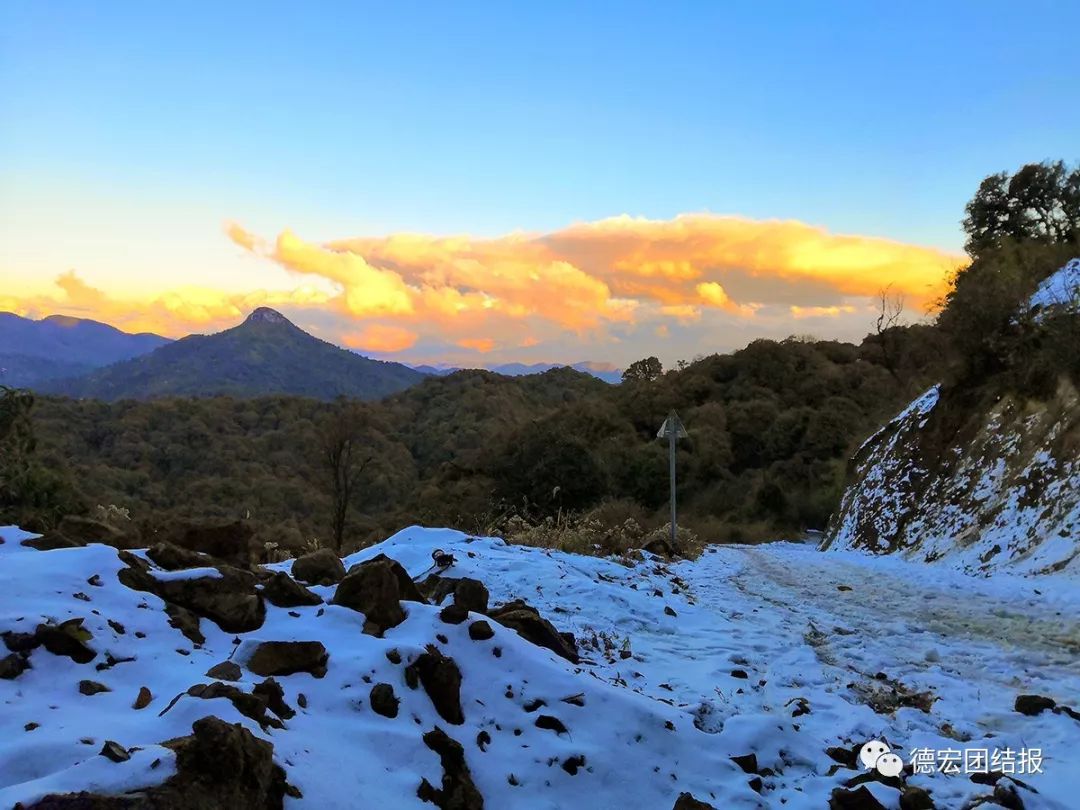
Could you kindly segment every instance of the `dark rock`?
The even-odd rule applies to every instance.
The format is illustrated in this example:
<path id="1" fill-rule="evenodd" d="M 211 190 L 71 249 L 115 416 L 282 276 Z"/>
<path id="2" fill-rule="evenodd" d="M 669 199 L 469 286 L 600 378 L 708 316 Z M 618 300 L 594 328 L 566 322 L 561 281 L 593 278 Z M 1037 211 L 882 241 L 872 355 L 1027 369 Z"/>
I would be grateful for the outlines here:
<path id="1" fill-rule="evenodd" d="M 298 583 L 284 572 L 276 572 L 264 585 L 262 593 L 267 600 L 278 607 L 314 606 L 322 603 L 322 598 Z"/>
<path id="2" fill-rule="evenodd" d="M 462 724 L 464 720 L 460 699 L 461 673 L 453 659 L 445 656 L 435 646 L 428 646 L 427 650 L 406 668 L 406 681 L 412 689 L 416 683 L 422 685 L 440 716 L 449 723 L 456 725 Z"/>
<path id="3" fill-rule="evenodd" d="M 401 663 L 402 659 L 400 652 L 395 648 L 394 649 L 387 650 L 385 654 L 388 661 L 393 664 L 398 665 Z"/>
<path id="4" fill-rule="evenodd" d="M 147 707 L 152 701 L 153 697 L 151 692 L 146 686 L 141 687 L 137 696 L 133 704 L 132 708 L 136 710 L 141 710 Z"/>
<path id="5" fill-rule="evenodd" d="M 1014 786 L 1004 782 L 1000 782 L 994 786 L 993 795 L 993 801 L 1007 810 L 1025 810 L 1025 805 L 1019 794 Z"/>
<path id="6" fill-rule="evenodd" d="M 191 523 L 177 523 L 158 533 L 153 540 L 167 542 L 186 550 L 200 552 L 221 560 L 244 567 L 252 566 L 260 560 L 261 549 L 255 540 L 253 527 L 245 521 L 235 521 L 230 523 L 221 524 Z"/>
<path id="7" fill-rule="evenodd" d="M 360 611 L 365 617 L 364 633 L 380 636 L 388 629 L 396 626 L 404 620 L 406 615 L 399 602 L 406 598 L 402 590 L 402 576 L 418 598 L 419 593 L 400 564 L 382 555 L 352 567 L 338 586 L 331 603 Z"/>
<path id="8" fill-rule="evenodd" d="M 847 768 L 852 769 L 858 769 L 858 757 L 859 751 L 858 747 L 851 748 L 835 747 L 831 747 L 826 749 L 825 753 L 832 759 Z"/>
<path id="9" fill-rule="evenodd" d="M 562 769 L 571 775 L 576 775 L 579 769 L 584 767 L 586 763 L 585 755 L 574 755 L 564 760 L 561 764 Z"/>
<path id="10" fill-rule="evenodd" d="M 12 631 L 4 631 L 0 636 L 9 651 L 18 653 L 29 652 L 41 645 L 41 641 L 36 633 L 20 633 Z"/>
<path id="11" fill-rule="evenodd" d="M 1037 695 L 1026 694 L 1017 696 L 1014 706 L 1014 710 L 1020 713 L 1030 716 L 1035 716 L 1046 710 L 1052 710 L 1057 706 L 1056 701 L 1050 698 Z"/>
<path id="12" fill-rule="evenodd" d="M 168 602 L 165 607 L 165 612 L 169 619 L 169 625 L 178 630 L 189 640 L 194 644 L 200 645 L 205 643 L 205 636 L 201 633 L 199 617 L 190 610 Z"/>
<path id="13" fill-rule="evenodd" d="M 853 790 L 842 788 L 833 789 L 829 802 L 829 810 L 887 810 L 874 796 L 865 785 L 861 785 L 857 789 Z"/>
<path id="14" fill-rule="evenodd" d="M 81 664 L 90 663 L 98 654 L 86 643 L 92 638 L 91 633 L 83 628 L 83 618 L 74 618 L 57 625 L 45 624 L 38 625 L 35 632 L 36 641 L 52 654 L 65 656 Z"/>
<path id="15" fill-rule="evenodd" d="M 673 810 L 717 810 L 714 806 L 705 802 L 696 799 L 693 795 L 688 792 L 683 792 L 678 797 L 672 809 Z"/>
<path id="16" fill-rule="evenodd" d="M 301 672 L 307 672 L 318 678 L 325 676 L 329 655 L 322 643 L 315 641 L 273 641 L 260 643 L 245 665 L 251 671 L 262 676 L 286 676 Z"/>
<path id="17" fill-rule="evenodd" d="M 47 551 L 80 547 L 84 544 L 75 541 L 57 533 L 53 532 L 43 536 L 24 540 L 21 543 L 22 546 L 34 549 L 40 551 Z"/>
<path id="18" fill-rule="evenodd" d="M 111 691 L 111 689 L 103 684 L 89 680 L 81 680 L 79 683 L 79 692 L 84 695 L 89 696 Z"/>
<path id="19" fill-rule="evenodd" d="M 39 538 L 24 541 L 21 545 L 43 551 L 84 546 L 90 543 L 100 543 L 120 549 L 140 548 L 143 544 L 137 525 L 130 523 L 119 526 L 81 516 L 65 516 L 54 530 Z"/>
<path id="20" fill-rule="evenodd" d="M 297 702 L 301 709 L 306 709 L 308 705 L 308 701 L 306 695 L 302 693 L 297 695 Z"/>
<path id="21" fill-rule="evenodd" d="M 437 727 L 423 736 L 426 746 L 439 755 L 444 773 L 440 788 L 436 788 L 424 779 L 417 791 L 417 797 L 424 801 L 432 803 L 442 810 L 483 810 L 484 804 L 483 796 L 473 783 L 470 772 L 466 763 L 462 746 L 450 737 L 441 729 Z"/>
<path id="22" fill-rule="evenodd" d="M 441 620 L 445 623 L 456 625 L 462 623 L 468 619 L 468 611 L 456 603 L 446 606 L 441 610 L 439 615 Z"/>
<path id="23" fill-rule="evenodd" d="M 502 625 L 513 630 L 532 643 L 550 650 L 574 664 L 580 662 L 576 647 L 547 620 L 540 616 L 538 611 L 521 600 L 516 600 L 491 611 L 490 617 Z"/>
<path id="24" fill-rule="evenodd" d="M 215 566 L 224 562 L 203 553 L 180 547 L 167 542 L 160 542 L 148 549 L 147 554 L 150 560 L 163 569 L 170 571 Z"/>
<path id="25" fill-rule="evenodd" d="M 341 582 L 346 573 L 345 568 L 340 558 L 331 549 L 323 548 L 297 558 L 294 562 L 291 569 L 294 579 L 310 584 L 319 585 L 332 585 Z"/>
<path id="26" fill-rule="evenodd" d="M 677 614 L 675 610 L 669 606 L 665 606 L 664 611 L 665 614 L 672 617 L 677 617 Z"/>
<path id="27" fill-rule="evenodd" d="M 730 760 L 742 769 L 744 773 L 751 774 L 759 774 L 758 762 L 754 753 L 750 753 L 745 755 L 735 756 L 730 757 Z"/>
<path id="28" fill-rule="evenodd" d="M 398 582 L 400 597 L 403 601 L 409 601 L 427 604 L 427 600 L 421 592 L 404 567 L 399 563 L 384 554 L 380 554 L 370 560 L 353 566 L 349 569 L 350 573 L 360 567 L 370 563 L 387 563 Z"/>
<path id="29" fill-rule="evenodd" d="M 110 628 L 115 632 L 120 635 L 124 635 L 126 633 L 126 629 L 124 625 L 111 619 L 108 619 L 107 622 Z"/>
<path id="30" fill-rule="evenodd" d="M 273 678 L 268 678 L 253 687 L 252 694 L 264 699 L 269 710 L 285 721 L 295 716 L 295 711 L 285 702 L 283 687 Z"/>
<path id="31" fill-rule="evenodd" d="M 900 810 L 934 810 L 935 805 L 929 793 L 925 790 L 919 787 L 909 785 L 903 789 L 900 799 Z"/>
<path id="32" fill-rule="evenodd" d="M 489 623 L 484 620 L 478 620 L 469 625 L 468 632 L 471 639 L 478 641 L 488 640 L 494 636 L 494 632 Z"/>
<path id="33" fill-rule="evenodd" d="M 256 589 L 257 579 L 253 573 L 229 565 L 219 564 L 215 568 L 220 576 L 186 579 L 160 580 L 154 577 L 145 561 L 127 552 L 121 552 L 121 559 L 129 565 L 118 574 L 121 583 L 130 588 L 152 593 L 169 602 L 215 622 L 224 631 L 234 633 L 249 632 L 259 628 L 265 619 L 265 606 L 261 596 Z"/>
<path id="34" fill-rule="evenodd" d="M 30 664 L 24 654 L 16 653 L 11 653 L 0 660 L 0 679 L 13 680 L 30 668 Z"/>
<path id="35" fill-rule="evenodd" d="M 739 679 L 748 679 L 748 674 L 745 670 L 739 669 L 733 669 L 730 673 L 731 677 Z"/>
<path id="36" fill-rule="evenodd" d="M 671 558 L 677 556 L 677 550 L 673 547 L 668 539 L 664 537 L 658 537 L 649 541 L 642 546 L 642 550 L 660 556 Z"/>
<path id="37" fill-rule="evenodd" d="M 118 763 L 126 761 L 130 759 L 130 753 L 124 747 L 113 741 L 106 741 L 98 754 L 109 759 L 114 762 Z"/>
<path id="38" fill-rule="evenodd" d="M 232 685 L 216 681 L 210 684 L 195 684 L 186 691 L 189 696 L 205 700 L 224 699 L 232 703 L 239 713 L 257 722 L 264 730 L 268 728 L 281 728 L 282 724 L 276 717 L 267 716 L 268 702 L 265 696 L 247 693 Z"/>
<path id="39" fill-rule="evenodd" d="M 561 720 L 551 715 L 539 715 L 535 722 L 535 726 L 540 729 L 553 731 L 557 734 L 561 734 L 568 733 L 568 730 Z"/>
<path id="40" fill-rule="evenodd" d="M 454 589 L 454 604 L 467 611 L 479 613 L 486 613 L 488 608 L 489 596 L 487 588 L 481 581 L 471 578 L 462 578 L 457 580 Z"/>
<path id="41" fill-rule="evenodd" d="M 231 661 L 225 661 L 211 667 L 205 674 L 212 679 L 235 682 L 240 680 L 242 676 L 241 668 L 235 663 Z"/>
<path id="42" fill-rule="evenodd" d="M 395 695 L 392 685 L 385 683 L 379 683 L 372 688 L 369 697 L 369 702 L 373 711 L 382 716 L 389 718 L 395 718 L 398 714 L 400 700 Z"/>

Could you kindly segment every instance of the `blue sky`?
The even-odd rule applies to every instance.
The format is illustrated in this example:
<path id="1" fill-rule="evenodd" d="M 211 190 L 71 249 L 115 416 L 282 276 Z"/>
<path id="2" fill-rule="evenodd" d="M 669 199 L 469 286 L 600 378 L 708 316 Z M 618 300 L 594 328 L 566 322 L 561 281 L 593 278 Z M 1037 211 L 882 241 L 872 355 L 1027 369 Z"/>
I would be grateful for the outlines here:
<path id="1" fill-rule="evenodd" d="M 103 290 L 124 284 L 146 291 L 217 278 L 236 290 L 259 281 L 281 286 L 283 270 L 238 253 L 221 235 L 221 222 L 235 221 L 268 238 L 288 228 L 313 242 L 410 232 L 495 237 L 518 229 L 537 234 L 621 214 L 665 220 L 687 211 L 802 221 L 838 234 L 870 235 L 956 253 L 963 205 L 983 175 L 1045 158 L 1076 159 L 1080 140 L 1080 91 L 1075 56 L 1080 4 L 1063 2 L 845 3 L 257 3 L 9 2 L 0 11 L 0 217 L 0 282 L 38 294 L 51 277 L 71 268 Z"/>

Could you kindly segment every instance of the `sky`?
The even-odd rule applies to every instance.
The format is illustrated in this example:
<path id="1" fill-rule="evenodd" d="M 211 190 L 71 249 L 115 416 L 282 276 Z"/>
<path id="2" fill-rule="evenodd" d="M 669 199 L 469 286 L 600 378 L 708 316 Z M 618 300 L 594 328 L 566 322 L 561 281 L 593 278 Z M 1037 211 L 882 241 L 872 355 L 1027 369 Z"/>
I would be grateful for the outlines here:
<path id="1" fill-rule="evenodd" d="M 667 363 L 793 334 L 858 340 L 872 326 L 875 297 L 886 286 L 904 297 L 908 320 L 921 319 L 963 258 L 962 208 L 984 176 L 1037 160 L 1080 158 L 1080 91 L 1075 56 L 1080 4 L 1072 2 L 979 2 L 365 3 L 168 3 L 8 0 L 0 5 L 0 309 L 34 317 L 60 312 L 174 337 L 232 327 L 257 305 L 271 305 L 320 337 L 374 356 L 414 363 L 609 362 L 619 365 L 653 354 Z"/>

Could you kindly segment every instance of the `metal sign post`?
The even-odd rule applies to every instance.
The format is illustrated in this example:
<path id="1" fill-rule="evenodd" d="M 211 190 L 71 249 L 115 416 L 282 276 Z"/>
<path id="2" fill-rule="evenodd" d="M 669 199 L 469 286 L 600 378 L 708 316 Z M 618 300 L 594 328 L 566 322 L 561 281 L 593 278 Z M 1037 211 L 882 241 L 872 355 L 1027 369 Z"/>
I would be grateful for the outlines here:
<path id="1" fill-rule="evenodd" d="M 673 550 L 676 546 L 677 513 L 676 498 L 676 443 L 678 439 L 687 437 L 687 433 L 677 414 L 672 409 L 657 433 L 657 439 L 667 438 L 669 449 L 670 508 L 670 541 Z"/>

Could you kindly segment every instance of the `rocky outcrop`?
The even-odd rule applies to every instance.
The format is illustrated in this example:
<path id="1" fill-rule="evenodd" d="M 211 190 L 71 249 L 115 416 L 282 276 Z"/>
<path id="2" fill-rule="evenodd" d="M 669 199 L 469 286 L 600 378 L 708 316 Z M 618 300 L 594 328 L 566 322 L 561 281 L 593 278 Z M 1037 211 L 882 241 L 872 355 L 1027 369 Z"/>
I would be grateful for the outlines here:
<path id="1" fill-rule="evenodd" d="M 344 578 L 346 571 L 341 559 L 330 550 L 323 548 L 297 558 L 292 565 L 292 576 L 297 580 L 313 585 L 332 585 L 338 583 Z"/>
<path id="2" fill-rule="evenodd" d="M 325 675 L 329 654 L 322 643 L 315 641 L 271 641 L 259 643 L 245 665 L 250 671 L 262 676 L 285 676 L 302 672 L 306 672 L 320 678 Z"/>
<path id="3" fill-rule="evenodd" d="M 1070 382 L 1062 378 L 1055 395 L 1047 401 L 1031 401 L 1013 393 L 976 392 L 935 386 L 916 400 L 860 448 L 852 462 L 855 482 L 848 488 L 821 548 L 827 550 L 859 548 L 879 553 L 896 552 L 928 562 L 945 561 L 972 573 L 986 573 L 1002 567 L 1026 575 L 1061 571 L 1080 572 L 1080 453 L 1080 394 Z"/>
<path id="4" fill-rule="evenodd" d="M 279 607 L 315 606 L 322 603 L 322 599 L 317 595 L 298 583 L 286 574 L 280 571 L 273 574 L 263 587 L 263 596 L 272 604 Z"/>
<path id="5" fill-rule="evenodd" d="M 437 727 L 423 736 L 424 744 L 439 756 L 444 773 L 441 788 L 435 788 L 424 778 L 416 794 L 421 800 L 434 804 L 442 810 L 484 810 L 484 798 L 474 784 L 464 756 L 464 750 L 461 744 L 451 738 L 441 729 Z"/>
<path id="6" fill-rule="evenodd" d="M 378 636 L 404 621 L 406 615 L 400 604 L 402 600 L 425 602 L 423 597 L 405 570 L 400 564 L 383 554 L 352 567 L 337 588 L 331 604 L 344 606 L 363 613 L 365 618 L 364 632 Z"/>
<path id="7" fill-rule="evenodd" d="M 462 678 L 460 671 L 453 659 L 445 656 L 435 646 L 430 646 L 406 670 L 405 674 L 408 685 L 412 688 L 422 685 L 440 716 L 449 723 L 456 725 L 462 724 L 464 720 L 460 697 L 460 690 Z"/>
<path id="8" fill-rule="evenodd" d="M 245 521 L 236 521 L 226 524 L 192 523 L 176 523 L 154 535 L 154 540 L 168 542 L 181 548 L 206 554 L 233 564 L 246 567 L 256 564 L 259 560 L 260 550 L 256 541 L 254 527 Z"/>
<path id="9" fill-rule="evenodd" d="M 516 600 L 491 611 L 490 617 L 505 627 L 514 630 L 521 636 L 532 643 L 550 650 L 556 654 L 575 664 L 579 662 L 579 656 L 572 636 L 561 633 L 547 620 L 542 617 L 537 610 L 521 600 Z"/>

